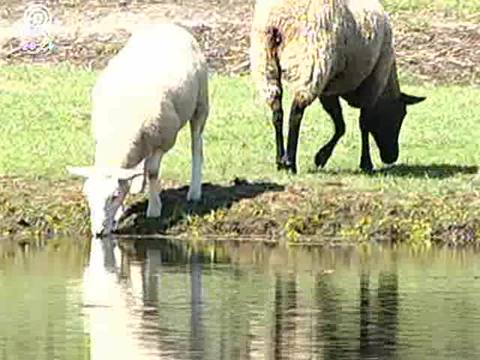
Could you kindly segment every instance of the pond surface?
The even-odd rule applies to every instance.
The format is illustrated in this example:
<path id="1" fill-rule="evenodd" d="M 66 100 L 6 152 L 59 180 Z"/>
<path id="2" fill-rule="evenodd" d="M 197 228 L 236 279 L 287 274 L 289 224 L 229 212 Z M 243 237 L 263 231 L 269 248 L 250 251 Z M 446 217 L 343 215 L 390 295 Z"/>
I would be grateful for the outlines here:
<path id="1" fill-rule="evenodd" d="M 180 242 L 159 240 L 123 241 L 97 240 L 61 240 L 43 247 L 20 247 L 6 241 L 0 244 L 0 359 L 235 359 L 479 359 L 480 349 L 480 256 L 472 251 L 433 250 L 420 252 L 373 247 L 360 250 L 291 248 L 249 243 L 213 243 L 195 246 Z"/>

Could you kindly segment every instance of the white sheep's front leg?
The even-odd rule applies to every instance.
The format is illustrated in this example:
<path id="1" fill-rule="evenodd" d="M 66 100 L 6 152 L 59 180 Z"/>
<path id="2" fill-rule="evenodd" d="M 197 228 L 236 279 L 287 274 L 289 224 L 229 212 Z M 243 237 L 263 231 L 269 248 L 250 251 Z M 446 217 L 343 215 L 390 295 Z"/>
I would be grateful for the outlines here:
<path id="1" fill-rule="evenodd" d="M 151 156 L 145 160 L 145 167 L 148 179 L 149 185 L 149 199 L 147 208 L 146 217 L 150 218 L 155 217 L 160 217 L 161 213 L 162 206 L 160 197 L 161 187 L 159 179 L 159 170 L 162 157 L 164 153 L 161 151 L 157 151 Z"/>
<path id="2" fill-rule="evenodd" d="M 206 110 L 199 109 L 190 123 L 191 133 L 191 148 L 192 154 L 191 177 L 190 187 L 187 196 L 187 201 L 199 201 L 201 198 L 203 155 L 203 130 L 205 121 L 208 115 L 208 111 Z"/>

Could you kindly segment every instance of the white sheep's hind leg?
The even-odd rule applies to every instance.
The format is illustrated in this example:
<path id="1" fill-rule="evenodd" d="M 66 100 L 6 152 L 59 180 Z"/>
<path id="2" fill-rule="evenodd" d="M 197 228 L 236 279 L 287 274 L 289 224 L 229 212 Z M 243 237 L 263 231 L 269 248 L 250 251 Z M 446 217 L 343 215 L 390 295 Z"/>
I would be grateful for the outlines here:
<path id="1" fill-rule="evenodd" d="M 198 201 L 201 197 L 203 157 L 203 131 L 206 119 L 208 116 L 208 107 L 198 107 L 194 116 L 190 122 L 191 136 L 191 148 L 192 154 L 191 177 L 190 187 L 187 196 L 187 201 Z"/>
<path id="2" fill-rule="evenodd" d="M 162 206 L 160 197 L 161 187 L 159 177 L 159 170 L 162 158 L 164 153 L 158 149 L 152 156 L 148 157 L 145 161 L 145 167 L 148 180 L 149 184 L 149 199 L 147 208 L 146 217 L 150 218 L 155 217 L 160 217 L 161 213 Z"/>
<path id="3" fill-rule="evenodd" d="M 143 172 L 144 172 L 143 176 L 139 176 L 134 178 L 131 182 L 130 189 L 130 193 L 133 194 L 140 193 L 144 193 L 146 189 L 147 173 L 147 169 L 145 164 L 145 160 L 138 164 L 136 168 L 140 171 L 143 167 Z"/>
<path id="4" fill-rule="evenodd" d="M 187 201 L 198 201 L 201 197 L 202 170 L 203 156 L 203 138 L 201 133 L 192 131 L 192 155 L 191 176 L 191 180 L 189 190 L 187 196 Z"/>

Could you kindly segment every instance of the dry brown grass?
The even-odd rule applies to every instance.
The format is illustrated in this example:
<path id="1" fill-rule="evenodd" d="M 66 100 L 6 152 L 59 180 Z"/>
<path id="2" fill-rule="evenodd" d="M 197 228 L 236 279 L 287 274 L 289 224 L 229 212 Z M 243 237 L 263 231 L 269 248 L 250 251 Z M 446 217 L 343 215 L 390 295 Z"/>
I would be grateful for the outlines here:
<path id="1" fill-rule="evenodd" d="M 55 63 L 67 61 L 74 64 L 97 69 L 103 68 L 108 60 L 122 47 L 136 25 L 166 19 L 181 23 L 191 30 L 203 46 L 212 70 L 227 74 L 248 72 L 249 29 L 252 15 L 253 1 L 195 1 L 191 0 L 177 1 L 45 1 L 53 16 L 63 23 L 51 34 L 56 47 L 56 52 L 47 51 L 41 55 L 33 56 L 20 50 L 20 39 L 14 36 L 6 37 L 1 44 L 0 60 L 8 63 L 51 62 Z M 439 6 L 423 12 L 411 5 L 407 8 L 400 4 L 397 12 L 393 13 L 400 70 L 414 75 L 422 80 L 446 83 L 480 84 L 480 67 L 476 66 L 480 61 L 480 24 L 473 18 L 470 22 L 451 17 L 451 13 Z M 8 0 L 7 5 L 2 12 L 4 24 L 20 18 L 25 7 L 24 3 L 16 0 Z M 404 7 L 413 11 L 403 11 Z"/>

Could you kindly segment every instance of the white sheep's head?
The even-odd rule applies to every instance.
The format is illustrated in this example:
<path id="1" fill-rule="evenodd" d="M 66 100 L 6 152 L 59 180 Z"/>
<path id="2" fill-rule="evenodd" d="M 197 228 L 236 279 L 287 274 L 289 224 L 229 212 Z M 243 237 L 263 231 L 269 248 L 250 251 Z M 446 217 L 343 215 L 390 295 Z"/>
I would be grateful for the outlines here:
<path id="1" fill-rule="evenodd" d="M 123 205 L 124 200 L 129 190 L 130 182 L 134 177 L 144 175 L 136 169 L 111 168 L 81 167 L 69 167 L 68 171 L 73 175 L 81 176 L 86 178 L 84 183 L 83 190 L 89 205 L 92 234 L 95 236 L 101 236 L 110 234 L 115 228 L 117 222 L 123 211 L 118 211 Z"/>

